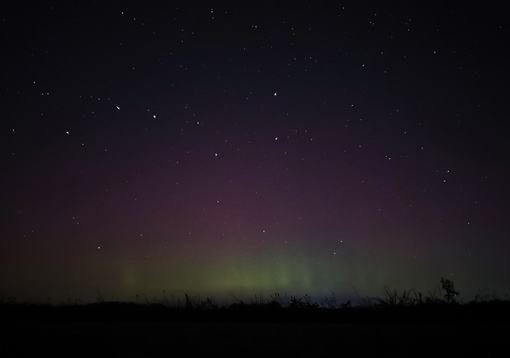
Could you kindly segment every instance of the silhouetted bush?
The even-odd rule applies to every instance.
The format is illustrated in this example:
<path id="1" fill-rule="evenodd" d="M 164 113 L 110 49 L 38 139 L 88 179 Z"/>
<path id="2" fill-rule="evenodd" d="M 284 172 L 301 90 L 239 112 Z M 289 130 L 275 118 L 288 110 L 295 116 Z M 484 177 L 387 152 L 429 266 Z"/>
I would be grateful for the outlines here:
<path id="1" fill-rule="evenodd" d="M 447 303 L 455 303 L 456 301 L 456 296 L 459 295 L 459 292 L 455 290 L 454 283 L 450 280 L 442 278 L 441 277 L 440 283 L 441 281 L 442 288 L 445 292 L 444 297 L 445 298 Z"/>

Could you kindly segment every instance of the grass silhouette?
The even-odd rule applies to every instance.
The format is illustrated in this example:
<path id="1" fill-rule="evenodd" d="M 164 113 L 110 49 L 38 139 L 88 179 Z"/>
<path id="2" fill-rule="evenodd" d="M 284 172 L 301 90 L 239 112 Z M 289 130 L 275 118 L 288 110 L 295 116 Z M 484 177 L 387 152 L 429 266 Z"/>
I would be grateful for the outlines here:
<path id="1" fill-rule="evenodd" d="M 186 294 L 180 299 L 169 300 L 164 290 L 161 298 L 153 297 L 150 301 L 146 296 L 142 301 L 138 295 L 136 302 L 106 301 L 98 291 L 97 302 L 82 304 L 70 300 L 66 303 L 52 304 L 18 303 L 13 297 L 0 300 L 0 314 L 4 322 L 31 322 L 35 321 L 60 322 L 251 322 L 320 322 L 324 323 L 383 322 L 387 323 L 396 322 L 507 322 L 510 317 L 510 301 L 500 299 L 494 294 L 479 295 L 472 301 L 465 303 L 458 302 L 456 298 L 458 294 L 452 281 L 442 278 L 438 286 L 426 296 L 413 289 L 399 291 L 395 289 L 385 288 L 384 296 L 360 299 L 360 304 L 352 304 L 350 300 L 343 302 L 338 302 L 333 294 L 319 302 L 313 302 L 307 294 L 301 297 L 273 294 L 266 301 L 259 295 L 248 301 L 235 298 L 233 303 L 221 306 L 211 297 L 203 298 Z"/>
<path id="2" fill-rule="evenodd" d="M 220 305 L 212 298 L 186 294 L 181 298 L 168 298 L 165 293 L 159 298 L 137 297 L 137 302 L 107 301 L 98 291 L 97 302 L 92 303 L 68 302 L 60 304 L 39 304 L 18 302 L 12 298 L 0 299 L 0 336 L 3 340 L 2 357 L 29 356 L 44 353 L 80 357 L 100 356 L 145 357 L 166 355 L 176 352 L 191 354 L 223 355 L 260 354 L 303 356 L 325 356 L 335 354 L 346 356 L 392 356 L 412 353 L 413 357 L 448 356 L 503 356 L 500 352 L 506 352 L 507 328 L 510 317 L 510 301 L 500 299 L 494 294 L 484 293 L 467 303 L 460 302 L 452 294 L 458 291 L 445 280 L 426 296 L 414 290 L 386 289 L 382 297 L 369 297 L 354 305 L 351 301 L 340 302 L 332 295 L 319 302 L 313 302 L 307 294 L 301 297 L 273 294 L 267 300 L 258 295 L 247 301 L 235 298 L 231 304 Z"/>

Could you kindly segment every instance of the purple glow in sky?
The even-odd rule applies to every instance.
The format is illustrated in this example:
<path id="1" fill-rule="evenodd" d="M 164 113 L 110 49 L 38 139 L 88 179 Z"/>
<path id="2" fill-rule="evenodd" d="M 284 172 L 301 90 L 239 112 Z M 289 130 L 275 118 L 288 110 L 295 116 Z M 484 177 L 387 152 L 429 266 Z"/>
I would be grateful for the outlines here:
<path id="1" fill-rule="evenodd" d="M 349 297 L 384 294 L 384 287 L 432 291 L 442 276 L 451 279 L 466 300 L 487 289 L 503 296 L 509 294 L 510 251 L 508 222 L 509 172 L 504 124 L 508 118 L 508 4 L 500 1 L 488 7 L 468 4 L 389 4 L 377 2 L 296 2 L 289 6 L 248 2 L 212 5 L 175 1 L 154 3 L 118 2 L 43 2 L 8 5 L 0 16 L 1 59 L 1 154 L 0 297 L 14 296 L 22 300 L 94 300 L 99 292 L 106 298 L 133 300 L 138 296 L 197 294 L 225 299 L 275 294 Z"/>

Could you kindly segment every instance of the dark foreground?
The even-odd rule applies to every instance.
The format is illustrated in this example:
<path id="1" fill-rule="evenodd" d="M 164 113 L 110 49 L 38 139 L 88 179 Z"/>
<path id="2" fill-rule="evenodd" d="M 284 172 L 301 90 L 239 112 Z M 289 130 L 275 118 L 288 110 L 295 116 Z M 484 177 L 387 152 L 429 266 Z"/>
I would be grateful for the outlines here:
<path id="1" fill-rule="evenodd" d="M 341 357 L 387 356 L 432 357 L 508 357 L 510 309 L 509 303 L 406 308 L 402 307 L 293 310 L 246 307 L 234 309 L 200 310 L 171 310 L 158 305 L 146 306 L 117 303 L 70 307 L 38 307 L 18 305 L 0 305 L 1 357 L 17 357 L 41 355 L 79 357 L 161 357 L 192 354 L 206 354 L 210 356 L 308 356 L 329 356 L 336 354 Z"/>

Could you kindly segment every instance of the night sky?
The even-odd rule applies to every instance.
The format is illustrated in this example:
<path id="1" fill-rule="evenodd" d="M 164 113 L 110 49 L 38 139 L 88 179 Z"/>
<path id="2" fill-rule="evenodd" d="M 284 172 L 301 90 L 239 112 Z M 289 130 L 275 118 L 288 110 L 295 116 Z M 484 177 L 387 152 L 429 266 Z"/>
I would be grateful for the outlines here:
<path id="1" fill-rule="evenodd" d="M 496 292 L 501 298 L 510 294 L 509 179 L 507 132 L 510 106 L 508 2 L 316 1 L 271 2 L 233 1 L 20 1 L 4 4 L 0 13 L 1 188 L 0 223 L 0 297 L 40 302 L 79 301 L 156 299 L 189 295 L 222 300 L 268 298 L 273 294 L 343 299 L 384 295 L 384 287 L 432 292 L 442 277 L 453 280 L 462 300 L 470 300 L 479 292 Z"/>

